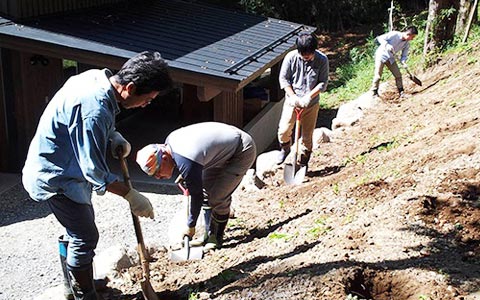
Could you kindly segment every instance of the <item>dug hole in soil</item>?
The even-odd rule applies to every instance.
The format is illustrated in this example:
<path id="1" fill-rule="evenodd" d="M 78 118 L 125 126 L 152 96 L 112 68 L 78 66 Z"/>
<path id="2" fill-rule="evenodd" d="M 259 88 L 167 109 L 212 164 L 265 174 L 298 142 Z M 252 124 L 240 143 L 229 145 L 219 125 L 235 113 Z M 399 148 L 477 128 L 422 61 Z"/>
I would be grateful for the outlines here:
<path id="1" fill-rule="evenodd" d="M 351 127 L 335 130 L 333 140 L 313 152 L 306 183 L 298 186 L 285 186 L 282 170 L 265 179 L 263 188 L 253 192 L 237 191 L 234 200 L 236 218 L 229 220 L 224 248 L 208 254 L 201 261 L 171 262 L 165 250 L 153 253 L 154 262 L 150 264 L 151 283 L 160 299 L 348 299 L 402 300 L 437 299 L 447 300 L 474 299 L 480 288 L 480 97 L 480 63 L 478 50 L 445 58 L 434 67 L 423 72 L 416 70 L 423 83 L 421 87 L 403 80 L 411 97 L 401 100 L 396 98 L 392 84 L 381 92 L 381 98 L 377 105 L 365 112 L 364 117 Z M 106 299 L 142 299 L 139 282 L 141 270 L 136 266 L 123 270 L 102 296 Z M 32 265 L 45 258 L 36 256 L 32 261 Z M 10 242 L 4 233 L 2 244 Z M 145 228 L 145 235 L 153 235 Z"/>

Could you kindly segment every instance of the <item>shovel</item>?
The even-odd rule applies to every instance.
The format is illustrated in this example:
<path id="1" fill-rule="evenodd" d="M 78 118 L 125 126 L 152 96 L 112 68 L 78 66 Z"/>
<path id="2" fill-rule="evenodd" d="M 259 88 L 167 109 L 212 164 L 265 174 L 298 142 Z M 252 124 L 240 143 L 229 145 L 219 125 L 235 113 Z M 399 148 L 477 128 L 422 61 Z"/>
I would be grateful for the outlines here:
<path id="1" fill-rule="evenodd" d="M 304 179 L 306 172 L 306 165 L 298 169 L 297 159 L 299 144 L 300 128 L 300 124 L 301 114 L 303 113 L 303 109 L 295 108 L 296 117 L 295 134 L 295 145 L 296 145 L 294 153 L 293 164 L 289 163 L 285 164 L 284 171 L 284 181 L 289 185 L 298 185 L 302 183 Z"/>
<path id="2" fill-rule="evenodd" d="M 140 281 L 142 293 L 145 300 L 159 300 L 159 299 L 150 283 L 150 278 L 149 263 L 147 258 L 148 256 L 144 243 L 143 236 L 140 224 L 138 217 L 131 213 L 138 245 L 137 246 L 137 251 L 139 255 L 142 268 L 143 276 L 142 280 Z M 130 188 L 132 188 L 132 186 L 126 160 L 123 156 L 123 152 L 121 146 L 116 151 L 120 161 L 125 184 Z"/>
<path id="3" fill-rule="evenodd" d="M 407 67 L 405 65 L 405 69 L 408 75 L 409 79 L 413 81 L 416 84 L 420 86 L 422 86 L 422 83 L 420 79 L 413 75 L 411 73 Z"/>
<path id="4" fill-rule="evenodd" d="M 190 242 L 190 237 L 186 235 L 183 238 L 183 244 L 182 248 L 177 250 L 173 250 L 170 255 L 170 259 L 173 261 L 179 261 L 198 260 L 203 258 L 203 247 L 191 247 Z M 189 214 L 190 206 L 190 196 L 188 188 L 184 184 L 183 177 L 182 179 L 181 174 L 175 181 L 180 189 L 186 197 L 187 203 L 186 208 L 187 206 L 187 219 Z"/>

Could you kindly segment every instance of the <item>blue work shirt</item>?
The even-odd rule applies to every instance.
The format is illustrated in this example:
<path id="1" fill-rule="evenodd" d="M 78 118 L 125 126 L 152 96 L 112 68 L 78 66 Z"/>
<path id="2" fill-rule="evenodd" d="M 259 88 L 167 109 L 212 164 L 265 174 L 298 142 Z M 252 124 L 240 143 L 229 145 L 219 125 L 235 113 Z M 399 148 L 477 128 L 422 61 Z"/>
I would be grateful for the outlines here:
<path id="1" fill-rule="evenodd" d="M 91 205 L 91 199 L 92 189 L 101 195 L 105 193 L 107 185 L 117 180 L 117 176 L 110 172 L 106 160 L 106 153 L 109 135 L 115 128 L 115 115 L 120 111 L 115 98 L 115 91 L 109 80 L 112 74 L 108 69 L 102 70 L 90 70 L 70 78 L 51 100 L 40 118 L 36 133 L 31 142 L 23 171 L 22 181 L 24 186 L 31 198 L 37 201 L 45 201 L 57 194 L 63 194 L 70 199 L 78 203 Z"/>

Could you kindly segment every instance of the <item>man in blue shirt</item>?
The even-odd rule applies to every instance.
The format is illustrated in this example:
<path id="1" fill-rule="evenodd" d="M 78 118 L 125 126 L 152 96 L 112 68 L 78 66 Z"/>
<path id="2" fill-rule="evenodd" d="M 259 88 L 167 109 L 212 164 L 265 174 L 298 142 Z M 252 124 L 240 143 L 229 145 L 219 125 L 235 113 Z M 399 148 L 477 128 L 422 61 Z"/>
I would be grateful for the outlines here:
<path id="1" fill-rule="evenodd" d="M 395 54 L 401 50 L 401 56 L 400 61 L 403 66 L 406 67 L 406 60 L 407 62 L 410 44 L 409 42 L 415 38 L 418 33 L 416 27 L 412 26 L 407 28 L 405 32 L 393 31 L 384 34 L 377 37 L 376 41 L 379 45 L 375 53 L 375 70 L 371 89 L 374 97 L 378 97 L 378 89 L 384 66 L 387 66 L 394 76 L 400 97 L 404 97 L 404 91 L 402 77 L 401 73 L 395 59 Z"/>
<path id="2" fill-rule="evenodd" d="M 251 136 L 245 132 L 233 126 L 216 122 L 204 122 L 195 124 L 178 129 L 169 134 L 164 144 L 151 144 L 138 151 L 136 160 L 145 173 L 158 179 L 167 179 L 171 177 L 174 167 L 178 169 L 183 178 L 191 196 L 189 214 L 184 234 L 192 238 L 195 233 L 195 228 L 205 196 L 211 209 L 211 219 L 210 224 L 206 224 L 208 236 L 204 242 L 206 250 L 222 247 L 224 233 L 229 216 L 231 203 L 231 196 L 240 183 L 247 170 L 251 167 L 256 157 L 256 146 Z"/>
<path id="3" fill-rule="evenodd" d="M 31 142 L 23 171 L 22 182 L 31 198 L 36 201 L 46 201 L 57 219 L 66 229 L 67 234 L 60 241 L 64 248 L 65 264 L 62 264 L 65 277 L 65 297 L 86 300 L 97 299 L 97 294 L 94 288 L 92 263 L 99 236 L 95 223 L 91 197 L 93 191 L 100 195 L 108 191 L 124 197 L 129 203 L 132 211 L 137 216 L 154 218 L 153 209 L 149 200 L 134 189 L 131 189 L 110 172 L 106 160 L 107 147 L 109 143 L 113 154 L 118 147 L 122 147 L 123 155 L 128 156 L 131 146 L 115 129 L 115 115 L 120 111 L 119 104 L 125 108 L 145 107 L 162 91 L 168 89 L 171 83 L 167 65 L 158 52 L 142 52 L 128 60 L 114 76 L 108 69 L 98 70 L 90 70 L 70 78 L 50 101 L 41 117 L 34 137 Z"/>
<path id="4" fill-rule="evenodd" d="M 295 124 L 296 109 L 303 111 L 301 115 L 301 134 L 300 165 L 307 166 L 311 155 L 313 145 L 312 138 L 318 116 L 319 108 L 319 94 L 326 91 L 328 82 L 329 66 L 329 62 L 327 56 L 318 50 L 318 42 L 316 38 L 313 34 L 305 33 L 301 33 L 296 41 L 296 45 L 297 49 L 288 53 L 283 60 L 279 76 L 280 87 L 285 90 L 285 100 L 281 116 L 278 127 L 278 139 L 280 146 L 280 151 L 277 160 L 277 164 L 283 163 L 290 152 L 292 131 Z"/>

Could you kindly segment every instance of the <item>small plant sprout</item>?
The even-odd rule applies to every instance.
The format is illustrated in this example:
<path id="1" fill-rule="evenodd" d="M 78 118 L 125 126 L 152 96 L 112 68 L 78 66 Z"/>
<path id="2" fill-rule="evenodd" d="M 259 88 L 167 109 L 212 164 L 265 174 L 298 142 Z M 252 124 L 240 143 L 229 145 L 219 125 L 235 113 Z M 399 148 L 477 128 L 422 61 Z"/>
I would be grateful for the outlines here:
<path id="1" fill-rule="evenodd" d="M 327 219 L 325 218 L 319 218 L 321 219 L 317 219 L 314 224 L 314 227 L 309 230 L 308 231 L 307 233 L 316 239 L 317 238 L 322 235 L 326 234 L 327 232 L 332 230 L 332 227 L 328 225 L 327 224 Z"/>
<path id="2" fill-rule="evenodd" d="M 292 237 L 291 235 L 286 233 L 273 232 L 268 235 L 268 237 L 269 239 L 274 240 L 282 240 L 287 241 L 291 239 Z"/>

